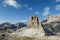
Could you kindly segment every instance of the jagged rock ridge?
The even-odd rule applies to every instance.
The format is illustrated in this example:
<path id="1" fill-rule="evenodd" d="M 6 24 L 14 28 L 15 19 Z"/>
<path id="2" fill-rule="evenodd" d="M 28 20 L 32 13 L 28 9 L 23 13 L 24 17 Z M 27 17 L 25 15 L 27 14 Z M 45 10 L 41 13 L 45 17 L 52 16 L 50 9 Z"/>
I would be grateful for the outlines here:
<path id="1" fill-rule="evenodd" d="M 37 16 L 31 16 L 29 22 L 28 21 L 28 26 L 24 28 L 22 28 L 11 34 L 12 35 L 16 35 L 17 34 L 19 36 L 23 36 L 34 37 L 38 37 L 45 36 L 45 34 L 44 30 L 41 25 L 41 22 L 40 24 Z"/>
<path id="2" fill-rule="evenodd" d="M 57 16 L 51 16 L 46 19 L 42 21 L 42 24 L 44 28 L 46 33 L 49 35 L 60 35 L 60 16 L 56 15 Z"/>
<path id="3" fill-rule="evenodd" d="M 39 23 L 38 17 L 36 16 L 31 16 L 29 22 L 28 21 L 28 26 L 24 28 L 22 28 L 18 30 L 15 32 L 11 33 L 8 39 L 11 40 L 60 40 L 60 36 L 57 35 L 60 35 L 60 17 L 58 16 L 54 16 L 48 17 L 48 18 L 44 20 Z M 50 35 L 50 36 L 46 36 L 49 35 Z M 36 24 L 36 25 L 35 26 L 35 24 Z M 48 35 L 45 35 L 46 34 Z M 53 36 L 51 36 L 51 35 L 52 35 Z"/>

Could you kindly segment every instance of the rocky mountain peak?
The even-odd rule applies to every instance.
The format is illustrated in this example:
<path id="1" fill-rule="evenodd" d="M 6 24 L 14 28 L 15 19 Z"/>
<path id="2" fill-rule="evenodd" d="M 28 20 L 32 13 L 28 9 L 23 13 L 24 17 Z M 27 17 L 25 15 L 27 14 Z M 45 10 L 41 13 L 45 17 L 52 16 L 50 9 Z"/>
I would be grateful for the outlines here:
<path id="1" fill-rule="evenodd" d="M 29 23 L 28 21 L 28 26 L 39 26 L 39 21 L 37 16 L 30 16 Z"/>
<path id="2" fill-rule="evenodd" d="M 48 17 L 48 22 L 53 22 L 60 21 L 60 16 L 56 15 L 57 16 L 52 16 Z"/>
<path id="3" fill-rule="evenodd" d="M 14 32 L 9 35 L 9 38 L 11 40 L 12 39 L 12 40 L 15 40 L 14 38 L 19 38 L 18 40 L 20 39 L 24 39 L 25 40 L 25 39 L 28 40 L 28 38 L 25 37 L 29 37 L 29 40 L 31 40 L 30 38 L 32 38 L 32 40 L 57 40 L 60 39 L 60 36 L 57 36 L 57 35 L 60 35 L 60 16 L 51 16 L 44 20 L 39 23 L 38 17 L 37 16 L 30 16 L 30 18 L 28 22 L 28 26 L 27 27 L 22 28 Z M 47 35 L 50 35 L 50 36 L 47 36 Z M 35 39 L 36 37 L 37 39 Z M 53 35 L 51 36 L 51 35 Z M 56 36 L 55 36 L 56 35 Z M 34 38 L 34 39 L 33 38 Z"/>
<path id="4" fill-rule="evenodd" d="M 45 32 L 41 24 L 41 22 L 40 24 L 37 16 L 30 16 L 30 18 L 28 22 L 28 26 L 20 29 L 15 32 L 14 32 L 10 35 L 16 35 L 17 33 L 17 36 L 21 36 L 32 37 L 40 37 L 45 36 Z"/>
<path id="5" fill-rule="evenodd" d="M 48 35 L 52 34 L 53 36 L 53 34 L 58 35 L 60 35 L 60 16 L 59 15 L 55 15 L 53 16 L 49 16 L 47 19 L 43 20 L 42 24 L 45 30 L 45 32 L 49 33 L 48 34 Z"/>

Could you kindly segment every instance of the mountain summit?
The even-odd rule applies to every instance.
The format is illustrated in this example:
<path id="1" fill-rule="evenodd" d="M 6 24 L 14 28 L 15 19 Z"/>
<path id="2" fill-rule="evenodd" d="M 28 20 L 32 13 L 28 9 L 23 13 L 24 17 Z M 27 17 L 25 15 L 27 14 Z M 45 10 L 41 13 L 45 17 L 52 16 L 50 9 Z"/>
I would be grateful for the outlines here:
<path id="1" fill-rule="evenodd" d="M 18 30 L 17 31 L 12 33 L 12 35 L 24 36 L 31 37 L 38 37 L 45 36 L 45 33 L 43 27 L 41 26 L 41 22 L 40 24 L 37 16 L 30 16 L 30 18 L 28 22 L 28 26 L 24 28 L 22 28 Z"/>
<path id="2" fill-rule="evenodd" d="M 29 19 L 27 27 L 21 28 L 14 32 L 10 34 L 8 39 L 11 40 L 60 40 L 60 36 L 57 35 L 60 35 L 60 16 L 51 16 L 45 19 L 40 22 L 39 21 L 38 17 L 36 16 L 30 16 L 30 19 Z M 52 35 L 52 36 L 51 37 L 51 35 Z"/>

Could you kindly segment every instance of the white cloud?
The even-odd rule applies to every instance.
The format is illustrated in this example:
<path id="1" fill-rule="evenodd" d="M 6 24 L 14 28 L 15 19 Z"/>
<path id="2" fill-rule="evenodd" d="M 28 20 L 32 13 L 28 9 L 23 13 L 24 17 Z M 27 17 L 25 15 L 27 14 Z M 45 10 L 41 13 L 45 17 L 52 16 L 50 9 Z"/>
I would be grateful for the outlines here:
<path id="1" fill-rule="evenodd" d="M 28 4 L 24 4 L 23 7 L 26 8 L 26 9 L 31 11 L 32 9 L 32 7 L 28 7 L 30 6 Z"/>
<path id="2" fill-rule="evenodd" d="M 4 0 L 3 3 L 3 4 L 7 6 L 7 5 L 12 6 L 16 8 L 21 7 L 21 5 L 20 5 L 14 0 Z"/>
<path id="3" fill-rule="evenodd" d="M 50 8 L 48 7 L 47 6 L 44 10 L 43 16 L 48 16 L 50 13 Z"/>
<path id="4" fill-rule="evenodd" d="M 32 7 L 27 7 L 27 9 L 31 11 L 32 9 Z"/>
<path id="5" fill-rule="evenodd" d="M 7 22 L 3 20 L 2 22 L 0 19 L 0 24 L 5 22 Z"/>
<path id="6" fill-rule="evenodd" d="M 28 21 L 26 20 L 22 20 L 19 22 L 22 22 L 26 23 Z"/>
<path id="7" fill-rule="evenodd" d="M 56 5 L 56 10 L 60 10 L 60 5 Z"/>
<path id="8" fill-rule="evenodd" d="M 31 11 L 32 9 L 32 7 L 26 7 L 28 8 L 26 9 Z"/>
<path id="9" fill-rule="evenodd" d="M 35 12 L 35 14 L 39 14 L 39 12 Z"/>
<path id="10" fill-rule="evenodd" d="M 32 7 L 28 8 L 31 10 L 32 10 Z"/>
<path id="11" fill-rule="evenodd" d="M 60 2 L 60 0 L 56 0 L 56 2 Z"/>

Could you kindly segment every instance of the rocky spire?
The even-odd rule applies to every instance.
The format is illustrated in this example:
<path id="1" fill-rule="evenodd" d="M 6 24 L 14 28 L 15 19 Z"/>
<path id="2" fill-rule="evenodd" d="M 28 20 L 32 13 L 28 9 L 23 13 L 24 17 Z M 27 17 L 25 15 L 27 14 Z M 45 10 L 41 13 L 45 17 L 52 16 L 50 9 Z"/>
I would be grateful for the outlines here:
<path id="1" fill-rule="evenodd" d="M 30 16 L 30 18 L 28 24 L 30 26 L 39 26 L 39 21 L 37 16 Z"/>
<path id="2" fill-rule="evenodd" d="M 39 24 L 39 20 L 37 16 L 30 16 L 30 18 L 28 22 L 28 28 L 33 27 L 31 28 L 35 28 L 39 30 L 40 34 L 44 36 L 45 34 L 45 32 L 42 26 L 41 21 Z"/>

